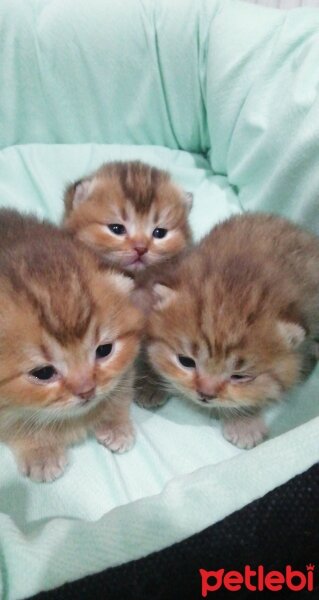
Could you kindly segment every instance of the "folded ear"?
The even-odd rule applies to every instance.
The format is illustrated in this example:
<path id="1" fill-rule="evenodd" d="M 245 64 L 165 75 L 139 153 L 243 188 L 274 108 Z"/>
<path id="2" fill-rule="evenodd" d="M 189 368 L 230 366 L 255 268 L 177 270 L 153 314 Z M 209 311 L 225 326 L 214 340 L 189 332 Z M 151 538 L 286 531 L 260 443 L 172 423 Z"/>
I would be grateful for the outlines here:
<path id="1" fill-rule="evenodd" d="M 140 309 L 146 317 L 153 311 L 151 310 L 161 310 L 170 304 L 176 295 L 176 292 L 166 285 L 157 283 L 153 285 L 139 286 L 135 287 L 131 294 L 131 298 L 136 307 Z"/>
<path id="2" fill-rule="evenodd" d="M 183 197 L 184 201 L 187 207 L 188 211 L 190 211 L 192 207 L 193 203 L 193 194 L 190 192 L 185 192 L 184 190 Z"/>
<path id="3" fill-rule="evenodd" d="M 163 284 L 157 283 L 153 286 L 153 294 L 154 302 L 153 307 L 158 310 L 162 310 L 168 306 L 173 302 L 176 297 L 176 291 L 169 287 Z"/>
<path id="4" fill-rule="evenodd" d="M 302 326 L 298 324 L 293 322 L 283 321 L 279 320 L 277 324 L 281 337 L 283 338 L 289 348 L 294 349 L 298 348 L 304 340 L 306 335 L 306 331 Z"/>
<path id="5" fill-rule="evenodd" d="M 67 215 L 75 208 L 88 198 L 93 189 L 94 185 L 94 180 L 90 179 L 82 179 L 72 184 L 66 189 L 64 197 L 64 202 Z"/>

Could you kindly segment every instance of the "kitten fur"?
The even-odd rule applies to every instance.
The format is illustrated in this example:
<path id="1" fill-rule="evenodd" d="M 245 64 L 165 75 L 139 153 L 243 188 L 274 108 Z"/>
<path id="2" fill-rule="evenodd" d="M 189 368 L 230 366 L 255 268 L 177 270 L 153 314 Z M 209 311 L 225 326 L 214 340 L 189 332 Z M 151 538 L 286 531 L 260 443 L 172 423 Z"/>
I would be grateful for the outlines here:
<path id="1" fill-rule="evenodd" d="M 64 199 L 65 211 L 63 222 L 65 227 L 93 249 L 106 260 L 135 275 L 151 268 L 157 264 L 168 261 L 184 250 L 191 242 L 191 233 L 188 221 L 188 216 L 192 202 L 192 195 L 181 190 L 171 179 L 167 172 L 138 161 L 130 162 L 113 162 L 105 164 L 90 175 L 70 185 L 66 190 Z M 153 232 L 159 228 L 166 232 L 162 238 L 154 237 Z M 115 233 L 109 228 L 114 225 L 120 225 L 123 233 Z"/>
<path id="2" fill-rule="evenodd" d="M 67 233 L 47 223 L 42 223 L 30 216 L 23 216 L 14 211 L 0 210 L 0 441 L 8 444 L 14 454 L 21 473 L 36 481 L 52 481 L 61 475 L 66 465 L 66 447 L 93 433 L 99 442 L 113 451 L 121 452 L 130 448 L 135 439 L 129 411 L 133 393 L 134 361 L 139 349 L 143 318 L 129 298 L 134 285 L 131 279 L 100 262 L 96 255 Z M 46 367 L 51 371 L 54 366 L 53 376 L 43 380 L 43 371 L 37 370 Z"/>
<path id="3" fill-rule="evenodd" d="M 164 389 L 185 396 L 200 406 L 218 409 L 223 420 L 224 437 L 239 447 L 249 448 L 260 442 L 267 433 L 259 412 L 268 402 L 280 400 L 284 393 L 303 379 L 315 365 L 318 357 L 319 317 L 319 238 L 283 218 L 260 214 L 247 214 L 231 218 L 214 228 L 195 248 L 191 249 L 172 273 L 162 277 L 154 287 L 157 301 L 150 315 L 147 330 L 147 352 L 151 367 L 162 379 Z M 163 400 L 163 392 L 160 388 L 156 394 L 149 384 L 149 399 L 145 398 L 145 404 L 156 404 L 157 393 L 160 404 Z M 188 357 L 186 366 L 182 365 L 178 357 Z"/>

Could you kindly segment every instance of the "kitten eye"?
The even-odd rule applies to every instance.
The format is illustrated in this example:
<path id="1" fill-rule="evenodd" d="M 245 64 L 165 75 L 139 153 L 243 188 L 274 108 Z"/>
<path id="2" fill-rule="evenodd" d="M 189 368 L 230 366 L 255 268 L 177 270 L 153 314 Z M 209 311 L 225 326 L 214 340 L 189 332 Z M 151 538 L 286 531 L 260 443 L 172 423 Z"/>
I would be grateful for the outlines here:
<path id="1" fill-rule="evenodd" d="M 161 239 L 165 237 L 168 231 L 167 229 L 163 228 L 155 228 L 152 234 L 154 238 L 156 238 Z"/>
<path id="2" fill-rule="evenodd" d="M 96 352 L 96 357 L 97 359 L 101 359 L 106 357 L 111 353 L 113 346 L 112 342 L 107 344 L 103 344 L 97 347 Z"/>
<path id="3" fill-rule="evenodd" d="M 190 357 L 185 356 L 181 355 L 178 355 L 178 359 L 181 365 L 187 368 L 188 368 L 192 369 L 196 367 L 196 364 L 194 360 Z"/>
<path id="4" fill-rule="evenodd" d="M 124 225 L 120 224 L 111 224 L 107 226 L 114 234 L 119 235 L 124 235 L 126 232 Z"/>
<path id="5" fill-rule="evenodd" d="M 49 381 L 53 379 L 57 374 L 57 373 L 56 369 L 52 366 L 50 365 L 46 365 L 48 366 L 33 369 L 29 374 L 36 379 L 40 380 L 41 381 Z"/>
<path id="6" fill-rule="evenodd" d="M 239 384 L 242 383 L 247 383 L 253 380 L 254 378 L 251 376 L 244 374 L 232 374 L 230 378 L 231 383 Z"/>

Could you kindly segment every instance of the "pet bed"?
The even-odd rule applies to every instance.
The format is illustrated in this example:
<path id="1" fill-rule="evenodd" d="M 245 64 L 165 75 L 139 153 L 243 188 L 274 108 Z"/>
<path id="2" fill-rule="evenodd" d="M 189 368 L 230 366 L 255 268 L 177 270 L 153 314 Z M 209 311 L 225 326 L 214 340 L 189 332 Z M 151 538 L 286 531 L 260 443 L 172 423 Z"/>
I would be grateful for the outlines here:
<path id="1" fill-rule="evenodd" d="M 286 13 L 228 0 L 130 0 L 124 3 L 105 0 L 3 0 L 0 6 L 0 124 L 0 203 L 58 221 L 62 212 L 62 193 L 66 184 L 108 160 L 141 159 L 170 171 L 174 179 L 195 195 L 191 223 L 197 240 L 215 223 L 232 214 L 250 210 L 268 211 L 287 216 L 319 233 L 319 70 L 319 11 L 301 8 Z M 220 424 L 201 409 L 176 399 L 154 412 L 132 407 L 138 439 L 132 452 L 120 456 L 109 453 L 92 439 L 71 450 L 69 467 L 62 478 L 51 484 L 36 484 L 19 476 L 11 453 L 4 445 L 0 445 L 0 597 L 5 600 L 21 599 L 167 548 L 200 532 L 249 505 L 313 466 L 319 460 L 319 371 L 317 367 L 307 383 L 289 395 L 285 402 L 266 413 L 271 435 L 266 442 L 251 451 L 242 451 L 223 440 Z"/>

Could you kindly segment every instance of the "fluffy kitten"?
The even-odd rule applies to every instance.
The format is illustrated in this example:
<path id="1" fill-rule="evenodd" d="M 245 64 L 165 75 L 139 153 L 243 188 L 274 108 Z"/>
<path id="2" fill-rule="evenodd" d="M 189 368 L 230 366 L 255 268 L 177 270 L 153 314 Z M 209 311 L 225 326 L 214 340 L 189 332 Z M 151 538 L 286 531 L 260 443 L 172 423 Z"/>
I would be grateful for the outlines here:
<path id="1" fill-rule="evenodd" d="M 264 438 L 266 430 L 260 414 L 261 409 L 268 401 L 278 401 L 284 393 L 298 383 L 313 367 L 318 356 L 319 320 L 319 241 L 317 237 L 282 218 L 268 215 L 248 214 L 232 218 L 213 229 L 209 235 L 183 259 L 173 274 L 155 285 L 154 292 L 158 299 L 149 319 L 147 335 L 147 353 L 153 369 L 161 376 L 164 386 L 187 397 L 200 406 L 218 409 L 224 421 L 223 427 L 225 439 L 242 448 L 251 448 Z M 153 388 L 151 403 L 156 403 L 156 392 Z M 163 397 L 160 389 L 160 403 Z"/>
<path id="2" fill-rule="evenodd" d="M 133 363 L 138 351 L 143 318 L 130 299 L 133 283 L 131 279 L 100 263 L 95 254 L 68 234 L 47 223 L 41 223 L 32 217 L 22 216 L 13 211 L 1 210 L 0 215 L 0 440 L 9 445 L 15 456 L 21 472 L 36 481 L 51 481 L 62 475 L 66 462 L 66 447 L 93 432 L 98 441 L 113 451 L 120 452 L 130 449 L 135 439 L 129 412 L 133 391 Z"/>
<path id="3" fill-rule="evenodd" d="M 191 234 L 188 222 L 188 215 L 192 202 L 192 195 L 184 192 L 172 181 L 168 173 L 140 162 L 114 162 L 102 165 L 97 171 L 68 187 L 65 194 L 65 205 L 64 226 L 96 251 L 109 262 L 135 274 L 176 256 L 191 242 Z"/>

